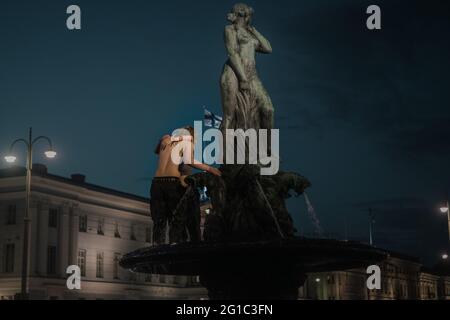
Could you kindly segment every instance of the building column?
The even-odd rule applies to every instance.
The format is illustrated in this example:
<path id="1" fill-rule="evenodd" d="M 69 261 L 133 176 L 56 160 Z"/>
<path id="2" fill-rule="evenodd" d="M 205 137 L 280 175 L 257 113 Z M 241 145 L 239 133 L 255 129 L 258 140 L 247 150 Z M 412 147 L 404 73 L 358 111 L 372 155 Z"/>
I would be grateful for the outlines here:
<path id="1" fill-rule="evenodd" d="M 39 235 L 37 243 L 37 253 L 36 257 L 37 267 L 37 273 L 42 276 L 46 275 L 47 273 L 48 234 L 49 203 L 43 203 L 40 207 L 38 214 L 37 225 L 38 223 L 38 235 Z"/>
<path id="2" fill-rule="evenodd" d="M 78 263 L 78 243 L 79 223 L 79 219 L 78 206 L 73 206 L 70 211 L 69 224 L 69 264 L 72 265 L 77 265 Z"/>
<path id="3" fill-rule="evenodd" d="M 60 212 L 59 216 L 58 231 L 58 247 L 57 245 L 58 251 L 58 267 L 59 273 L 61 277 L 65 277 L 67 268 L 69 264 L 69 209 L 68 205 L 63 205 Z"/>

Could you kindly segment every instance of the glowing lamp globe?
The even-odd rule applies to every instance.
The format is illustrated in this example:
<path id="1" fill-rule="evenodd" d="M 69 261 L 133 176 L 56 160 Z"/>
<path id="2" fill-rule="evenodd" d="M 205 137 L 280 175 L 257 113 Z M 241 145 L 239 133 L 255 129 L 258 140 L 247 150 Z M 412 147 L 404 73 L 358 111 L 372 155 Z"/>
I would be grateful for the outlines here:
<path id="1" fill-rule="evenodd" d="M 46 157 L 52 159 L 56 157 L 57 153 L 55 151 L 51 150 L 50 151 L 46 151 L 45 154 Z"/>
<path id="2" fill-rule="evenodd" d="M 9 156 L 5 156 L 5 158 L 4 158 L 6 162 L 10 163 L 14 163 L 16 161 L 16 157 L 15 156 L 11 156 L 11 155 Z"/>

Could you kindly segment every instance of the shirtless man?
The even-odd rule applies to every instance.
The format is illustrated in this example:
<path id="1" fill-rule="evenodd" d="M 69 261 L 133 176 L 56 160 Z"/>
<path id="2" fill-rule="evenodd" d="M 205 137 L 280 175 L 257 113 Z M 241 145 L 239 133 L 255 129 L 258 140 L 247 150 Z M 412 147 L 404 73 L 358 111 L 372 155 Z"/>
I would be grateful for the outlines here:
<path id="1" fill-rule="evenodd" d="M 178 204 L 186 192 L 186 188 L 182 184 L 182 174 L 180 170 L 180 163 L 175 163 L 172 159 L 172 152 L 177 152 L 176 146 L 180 143 L 189 143 L 191 152 L 190 159 L 187 164 L 192 167 L 215 175 L 220 176 L 221 172 L 217 169 L 204 164 L 197 164 L 193 162 L 194 139 L 194 129 L 191 127 L 185 127 L 182 135 L 173 137 L 169 135 L 163 137 L 154 151 L 159 157 L 159 165 L 152 182 L 150 194 L 151 198 L 151 215 L 154 223 L 153 232 L 153 241 L 155 245 L 165 244 L 167 224 L 169 227 L 169 243 L 177 243 L 186 241 L 187 235 L 186 230 L 186 226 L 188 218 L 186 212 L 178 212 L 179 217 L 174 215 Z M 196 210 L 200 215 L 198 201 L 193 204 L 191 215 Z"/>

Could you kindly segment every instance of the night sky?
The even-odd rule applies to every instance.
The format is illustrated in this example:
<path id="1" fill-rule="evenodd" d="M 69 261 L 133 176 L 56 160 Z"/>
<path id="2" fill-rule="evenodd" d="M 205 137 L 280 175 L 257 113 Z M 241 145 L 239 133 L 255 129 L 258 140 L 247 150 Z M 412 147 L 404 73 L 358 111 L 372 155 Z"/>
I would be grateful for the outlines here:
<path id="1" fill-rule="evenodd" d="M 368 241 L 368 207 L 373 208 L 376 216 L 375 245 L 420 257 L 427 263 L 435 262 L 447 246 L 446 217 L 439 212 L 438 207 L 450 188 L 450 2 L 446 0 L 399 1 L 331 0 L 247 1 L 255 9 L 254 26 L 272 42 L 274 53 L 257 57 L 260 76 L 272 98 L 276 111 L 276 127 L 280 129 L 282 169 L 296 171 L 308 177 L 314 185 L 308 193 L 328 236 L 344 239 L 346 220 L 349 239 Z M 219 79 L 226 55 L 223 43 L 223 28 L 227 24 L 226 15 L 235 1 L 215 0 L 175 1 L 7 0 L 0 3 L 0 155 L 5 155 L 12 139 L 26 136 L 28 127 L 33 126 L 36 134 L 45 134 L 52 138 L 59 154 L 57 160 L 47 161 L 36 152 L 35 161 L 47 164 L 51 173 L 67 176 L 73 173 L 86 173 L 88 182 L 140 195 L 147 196 L 156 161 L 152 152 L 158 138 L 175 128 L 202 119 L 203 106 L 221 114 Z M 313 230 L 303 198 L 289 200 L 291 212 L 301 233 L 308 236 Z M 71 4 L 80 5 L 82 12 L 82 31 L 69 31 L 66 27 L 66 7 Z M 366 27 L 366 7 L 377 3 L 382 9 L 382 31 L 369 31 Z"/>

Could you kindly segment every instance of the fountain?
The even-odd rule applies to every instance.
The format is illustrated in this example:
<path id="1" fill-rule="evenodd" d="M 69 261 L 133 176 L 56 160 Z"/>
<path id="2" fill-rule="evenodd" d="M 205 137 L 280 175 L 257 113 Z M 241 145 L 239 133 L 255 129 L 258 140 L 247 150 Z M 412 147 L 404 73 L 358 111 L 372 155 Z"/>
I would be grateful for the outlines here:
<path id="1" fill-rule="evenodd" d="M 205 173 L 196 174 L 185 180 L 191 188 L 207 188 L 213 209 L 205 221 L 204 241 L 196 243 L 182 243 L 144 248 L 128 254 L 120 262 L 121 266 L 135 272 L 170 275 L 200 276 L 200 281 L 207 288 L 210 299 L 297 299 L 299 287 L 303 285 L 307 273 L 343 270 L 368 266 L 384 259 L 386 254 L 370 246 L 352 242 L 322 239 L 311 239 L 296 237 L 293 221 L 286 207 L 285 200 L 294 194 L 299 197 L 311 184 L 306 178 L 296 173 L 279 171 L 276 175 L 264 176 L 260 174 L 261 164 L 251 165 L 226 164 L 221 166 L 222 178 Z M 255 52 L 270 53 L 272 49 L 270 43 L 250 24 L 253 10 L 243 3 L 234 6 L 228 17 L 231 24 L 225 28 L 225 40 L 229 58 L 224 68 L 221 80 L 222 103 L 224 112 L 222 130 L 233 129 L 273 129 L 273 108 L 271 100 L 258 77 L 256 70 Z M 185 201 L 181 206 L 189 206 L 189 201 Z"/>

